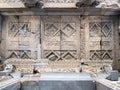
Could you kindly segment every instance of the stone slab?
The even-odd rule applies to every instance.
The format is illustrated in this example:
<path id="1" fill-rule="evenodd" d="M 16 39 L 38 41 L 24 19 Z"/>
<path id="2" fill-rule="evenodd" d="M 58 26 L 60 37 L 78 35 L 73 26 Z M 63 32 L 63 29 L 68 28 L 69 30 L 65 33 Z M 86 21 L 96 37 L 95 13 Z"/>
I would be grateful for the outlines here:
<path id="1" fill-rule="evenodd" d="M 60 73 L 62 72 L 58 73 L 60 72 L 55 73 L 51 73 L 47 72 L 49 73 L 42 73 L 40 79 L 40 81 L 93 81 L 89 74 L 85 73 Z"/>
<path id="2" fill-rule="evenodd" d="M 89 81 L 40 81 L 39 84 L 39 90 L 95 90 L 95 83 L 91 81 L 87 80 Z"/>
<path id="3" fill-rule="evenodd" d="M 85 73 L 45 73 L 41 74 L 41 76 L 39 82 L 39 90 L 57 90 L 55 89 L 60 90 L 95 90 L 95 83 L 92 79 L 89 74 Z"/>

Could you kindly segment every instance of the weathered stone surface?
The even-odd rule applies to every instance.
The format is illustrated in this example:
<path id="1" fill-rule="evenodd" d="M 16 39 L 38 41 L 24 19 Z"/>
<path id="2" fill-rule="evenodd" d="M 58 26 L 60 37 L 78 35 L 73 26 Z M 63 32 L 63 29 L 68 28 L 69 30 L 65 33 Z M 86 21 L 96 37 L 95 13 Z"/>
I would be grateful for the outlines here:
<path id="1" fill-rule="evenodd" d="M 24 8 L 25 7 L 21 0 L 0 0 L 0 8 Z"/>
<path id="2" fill-rule="evenodd" d="M 6 60 L 5 64 L 10 64 L 15 66 L 16 70 L 14 71 L 21 71 L 23 73 L 33 73 L 34 65 L 34 60 L 32 59 L 33 60 L 29 59 L 9 59 L 7 60 Z"/>
<path id="3" fill-rule="evenodd" d="M 114 16 L 18 16 L 20 17 L 14 16 L 16 17 L 10 16 L 6 16 L 4 17 L 3 28 L 2 37 L 3 39 L 1 45 L 1 51 L 2 49 L 1 55 L 7 58 L 17 58 L 22 60 L 23 59 L 37 59 L 37 48 L 38 44 L 41 44 L 41 55 L 43 59 L 47 58 L 54 63 L 54 61 L 63 61 L 63 64 L 67 62 L 64 60 L 68 60 L 68 63 L 75 62 L 73 61 L 79 60 L 79 61 L 83 60 L 84 63 L 91 66 L 100 66 L 108 65 L 113 63 L 113 61 L 118 59 L 117 55 L 119 42 L 117 42 L 118 40 L 118 29 L 115 23 L 114 25 L 115 20 L 113 20 Z M 57 68 L 57 63 L 59 63 L 60 62 L 55 62 L 56 67 L 54 68 Z M 76 63 L 80 64 L 79 62 Z M 60 63 L 58 66 L 59 67 Z M 69 68 L 69 63 L 68 66 Z"/>

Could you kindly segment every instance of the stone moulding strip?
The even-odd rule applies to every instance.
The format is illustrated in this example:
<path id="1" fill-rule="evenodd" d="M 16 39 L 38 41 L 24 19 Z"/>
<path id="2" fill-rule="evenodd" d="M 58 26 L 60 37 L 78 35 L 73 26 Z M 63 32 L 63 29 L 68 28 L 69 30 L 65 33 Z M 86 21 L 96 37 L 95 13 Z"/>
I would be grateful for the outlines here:
<path id="1" fill-rule="evenodd" d="M 0 90 L 5 88 L 9 86 L 20 82 L 20 79 L 11 79 L 1 82 L 0 83 Z"/>
<path id="2" fill-rule="evenodd" d="M 108 79 L 98 79 L 96 78 L 95 80 L 96 82 L 105 86 L 111 89 L 116 90 L 120 90 L 120 85 L 118 81 L 115 82 L 107 80 Z"/>

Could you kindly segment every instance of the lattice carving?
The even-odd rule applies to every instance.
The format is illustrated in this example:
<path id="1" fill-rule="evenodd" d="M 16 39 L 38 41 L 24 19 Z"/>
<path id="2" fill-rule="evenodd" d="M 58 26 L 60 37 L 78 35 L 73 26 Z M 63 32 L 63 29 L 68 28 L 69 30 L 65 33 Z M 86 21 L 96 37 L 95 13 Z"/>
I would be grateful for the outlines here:
<path id="1" fill-rule="evenodd" d="M 21 22 L 17 23 L 15 22 L 11 22 L 9 25 L 9 29 L 8 33 L 10 37 L 16 37 L 20 35 L 25 36 L 25 37 L 29 36 L 31 31 L 30 30 L 30 23 L 28 22 Z"/>
<path id="2" fill-rule="evenodd" d="M 113 58 L 112 54 L 112 50 L 90 50 L 90 60 L 112 60 Z"/>
<path id="3" fill-rule="evenodd" d="M 48 50 L 44 51 L 44 58 L 47 58 L 53 61 L 57 60 L 61 60 L 72 59 L 77 59 L 76 53 L 78 53 L 74 50 L 70 51 L 64 50 L 55 50 L 53 51 L 49 50 L 47 51 Z"/>
<path id="4" fill-rule="evenodd" d="M 111 24 L 110 22 L 91 22 L 89 23 L 90 33 L 90 37 L 102 37 L 100 36 L 105 37 L 111 36 L 112 31 Z"/>
<path id="5" fill-rule="evenodd" d="M 16 58 L 29 59 L 31 58 L 31 51 L 29 50 L 25 51 L 27 50 L 11 50 L 13 51 L 9 51 L 9 57 L 7 58 Z"/>

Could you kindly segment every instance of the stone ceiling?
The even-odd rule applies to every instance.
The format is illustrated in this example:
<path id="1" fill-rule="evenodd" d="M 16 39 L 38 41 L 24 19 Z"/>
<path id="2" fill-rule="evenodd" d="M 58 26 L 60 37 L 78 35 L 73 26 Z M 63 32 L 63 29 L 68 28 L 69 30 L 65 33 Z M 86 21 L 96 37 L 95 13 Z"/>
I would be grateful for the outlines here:
<path id="1" fill-rule="evenodd" d="M 59 6 L 59 8 L 63 7 L 64 4 L 67 8 L 69 4 L 69 7 L 74 7 L 75 8 L 76 7 L 74 3 L 80 0 L 75 0 L 77 1 L 73 0 L 41 0 L 39 1 L 43 1 L 44 5 L 43 7 L 46 8 L 47 6 L 47 5 L 51 7 L 54 7 L 54 5 L 51 5 L 51 3 L 54 4 L 58 4 L 56 6 Z M 25 8 L 25 6 L 23 2 L 23 0 L 0 0 L 0 8 Z M 96 6 L 96 8 L 109 8 L 116 9 L 120 9 L 120 0 L 97 0 L 100 1 L 100 5 Z M 33 0 L 28 0 L 29 2 L 33 2 Z"/>
<path id="2" fill-rule="evenodd" d="M 118 15 L 120 11 L 120 0 L 97 0 L 100 1 L 100 4 L 96 6 L 92 6 L 87 3 L 88 5 L 87 4 L 84 8 L 83 6 L 78 9 L 76 5 L 76 2 L 81 1 L 79 0 L 28 0 L 27 1 L 29 7 L 29 5 L 33 7 L 32 8 L 30 7 L 30 8 L 26 6 L 25 2 L 26 0 L 0 0 L 0 11 L 2 15 L 47 15 L 45 14 L 50 15 L 62 15 L 60 14 L 65 15 L 63 14 L 68 15 L 80 15 L 84 13 L 86 15 Z M 36 1 L 37 1 L 37 5 L 38 3 L 38 2 L 42 2 L 43 4 L 42 8 L 38 6 L 36 8 Z M 89 1 L 87 0 L 84 1 L 87 2 L 91 3 L 91 1 L 93 2 L 94 0 Z M 95 12 L 97 13 L 94 13 Z"/>

